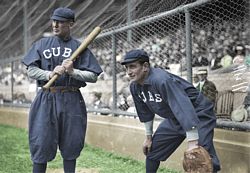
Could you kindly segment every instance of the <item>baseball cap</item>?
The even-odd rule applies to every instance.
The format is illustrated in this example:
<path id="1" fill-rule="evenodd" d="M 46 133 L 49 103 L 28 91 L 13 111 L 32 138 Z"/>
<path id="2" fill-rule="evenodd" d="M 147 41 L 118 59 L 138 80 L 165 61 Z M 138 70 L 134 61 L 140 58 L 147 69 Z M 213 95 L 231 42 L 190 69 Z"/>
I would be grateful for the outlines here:
<path id="1" fill-rule="evenodd" d="M 199 75 L 203 74 L 207 74 L 207 69 L 202 69 L 198 70 L 199 71 L 195 74 Z"/>
<path id="2" fill-rule="evenodd" d="M 239 45 L 237 47 L 236 45 L 236 50 L 243 50 L 245 48 L 243 46 Z"/>
<path id="3" fill-rule="evenodd" d="M 120 63 L 123 65 L 136 61 L 140 59 L 142 59 L 146 61 L 149 61 L 149 57 L 147 53 L 144 50 L 140 49 L 134 49 L 136 50 L 132 50 L 126 53 L 126 55 L 124 57 L 123 61 Z"/>
<path id="4" fill-rule="evenodd" d="M 74 22 L 75 18 L 75 14 L 71 9 L 64 7 L 60 7 L 56 9 L 55 9 L 52 16 L 51 17 L 52 20 L 63 21 L 73 20 Z"/>

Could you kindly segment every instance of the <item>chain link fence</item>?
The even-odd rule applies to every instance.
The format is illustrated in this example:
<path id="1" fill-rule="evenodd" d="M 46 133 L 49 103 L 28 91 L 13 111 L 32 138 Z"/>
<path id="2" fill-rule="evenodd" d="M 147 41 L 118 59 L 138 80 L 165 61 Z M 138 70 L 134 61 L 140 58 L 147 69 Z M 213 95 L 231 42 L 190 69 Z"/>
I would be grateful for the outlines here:
<path id="1" fill-rule="evenodd" d="M 124 67 L 119 63 L 127 51 L 138 48 L 147 51 L 150 56 L 151 66 L 163 68 L 188 80 L 196 84 L 194 78 L 197 70 L 204 68 L 208 70 L 208 78 L 215 83 L 219 93 L 227 93 L 234 92 L 232 106 L 225 111 L 224 107 L 229 104 L 221 96 L 218 100 L 217 113 L 230 116 L 231 111 L 235 109 L 242 104 L 247 93 L 247 89 L 250 82 L 249 74 L 250 58 L 248 62 L 250 51 L 249 10 L 250 5 L 249 0 L 209 0 L 187 1 L 174 1 L 170 0 L 166 1 L 146 1 L 139 6 L 139 1 L 130 0 L 128 5 L 127 24 L 118 24 L 117 26 L 106 29 L 99 35 L 90 48 L 96 56 L 104 72 L 100 77 L 96 84 L 90 84 L 82 90 L 88 106 L 88 110 L 99 114 L 128 115 L 136 117 L 135 111 L 128 87 L 128 79 L 126 75 Z M 25 74 L 25 70 L 20 63 L 20 59 L 9 64 L 1 63 L 1 89 L 2 99 L 19 102 L 18 96 L 24 94 L 25 101 L 19 101 L 29 103 L 33 98 L 36 91 L 35 82 L 28 80 Z M 244 66 L 244 71 L 237 75 L 235 75 L 239 66 L 234 59 L 238 56 L 245 57 L 240 66 Z M 104 23 L 103 26 L 110 26 Z"/>
<path id="2" fill-rule="evenodd" d="M 121 101 L 124 105 L 118 103 L 117 105 L 121 110 L 126 110 L 128 106 L 126 103 L 126 97 L 131 98 L 127 90 L 125 69 L 119 63 L 126 52 L 131 49 L 138 48 L 146 50 L 150 56 L 151 65 L 154 67 L 161 67 L 183 77 L 188 79 L 188 63 L 189 58 L 187 52 L 187 44 L 191 43 L 192 65 L 193 73 L 192 78 L 198 69 L 203 68 L 208 69 L 209 73 L 209 79 L 215 82 L 218 92 L 231 91 L 233 86 L 239 84 L 239 80 L 235 80 L 234 73 L 237 67 L 233 65 L 233 60 L 237 55 L 237 46 L 243 46 L 245 51 L 244 54 L 246 57 L 249 53 L 249 1 L 196 1 L 196 2 L 180 6 L 172 10 L 151 16 L 136 20 L 129 25 L 110 29 L 105 32 L 97 39 L 92 47 L 103 67 L 104 71 L 103 77 L 104 81 L 108 80 L 112 80 L 114 76 L 118 79 L 117 86 L 124 86 L 124 92 L 121 87 L 117 87 L 117 96 L 121 97 Z M 247 86 L 235 91 L 235 94 L 238 101 L 234 104 L 234 108 L 240 105 L 243 101 L 246 94 L 246 90 L 249 83 L 249 78 L 247 78 L 248 69 L 247 67 L 242 78 Z M 187 28 L 188 22 L 190 22 L 191 28 L 190 32 L 191 36 L 190 40 L 187 40 Z M 190 21 L 187 20 L 187 14 L 190 14 Z M 114 70 L 112 65 L 114 62 L 116 66 Z M 246 66 L 249 64 L 243 64 Z M 222 112 L 222 110 L 217 111 Z"/>

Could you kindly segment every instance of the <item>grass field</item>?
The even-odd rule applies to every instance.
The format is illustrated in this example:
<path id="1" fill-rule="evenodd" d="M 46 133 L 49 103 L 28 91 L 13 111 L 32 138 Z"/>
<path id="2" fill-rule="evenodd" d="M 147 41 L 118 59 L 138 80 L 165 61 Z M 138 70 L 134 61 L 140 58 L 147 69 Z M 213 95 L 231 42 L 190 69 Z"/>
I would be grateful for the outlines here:
<path id="1" fill-rule="evenodd" d="M 32 172 L 32 163 L 30 159 L 30 154 L 29 152 L 27 131 L 23 129 L 20 129 L 8 126 L 0 125 L 0 173 L 28 173 Z M 145 173 L 144 162 L 139 161 L 102 150 L 102 149 L 91 147 L 93 146 L 86 145 L 80 156 L 77 161 L 77 169 L 86 168 L 83 170 L 96 170 L 100 173 Z M 61 168 L 63 167 L 62 163 L 62 159 L 59 152 L 55 159 L 47 164 L 50 170 Z M 164 168 L 160 168 L 158 172 L 161 173 L 177 173 L 176 171 L 170 170 Z"/>

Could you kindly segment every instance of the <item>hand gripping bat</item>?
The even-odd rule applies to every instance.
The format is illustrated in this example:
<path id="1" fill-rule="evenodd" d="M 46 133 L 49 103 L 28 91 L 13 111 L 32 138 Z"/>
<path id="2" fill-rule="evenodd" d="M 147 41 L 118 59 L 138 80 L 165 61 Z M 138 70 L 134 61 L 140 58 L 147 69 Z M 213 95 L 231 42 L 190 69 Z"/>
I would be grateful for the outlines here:
<path id="1" fill-rule="evenodd" d="M 80 53 L 82 53 L 95 38 L 101 31 L 101 28 L 100 27 L 96 27 L 86 38 L 81 44 L 73 53 L 70 57 L 69 59 L 73 61 L 78 57 Z M 48 89 L 59 76 L 60 75 L 56 74 L 43 86 L 44 89 Z"/>

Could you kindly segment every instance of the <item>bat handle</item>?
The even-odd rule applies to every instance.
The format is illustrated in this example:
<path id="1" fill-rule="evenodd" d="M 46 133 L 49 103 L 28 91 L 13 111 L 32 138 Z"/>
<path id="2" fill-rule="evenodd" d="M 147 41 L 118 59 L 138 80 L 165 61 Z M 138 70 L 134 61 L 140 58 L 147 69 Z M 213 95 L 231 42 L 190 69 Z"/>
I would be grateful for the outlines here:
<path id="1" fill-rule="evenodd" d="M 60 75 L 56 74 L 43 86 L 44 89 L 48 89 L 56 80 L 59 76 Z"/>
<path id="2" fill-rule="evenodd" d="M 87 47 L 101 31 L 101 28 L 100 27 L 96 27 L 87 37 L 76 50 L 72 55 L 71 54 L 70 60 L 74 61 L 82 51 L 86 49 Z M 53 76 L 43 87 L 44 89 L 48 89 L 52 84 L 58 77 L 57 73 L 56 75 Z"/>

